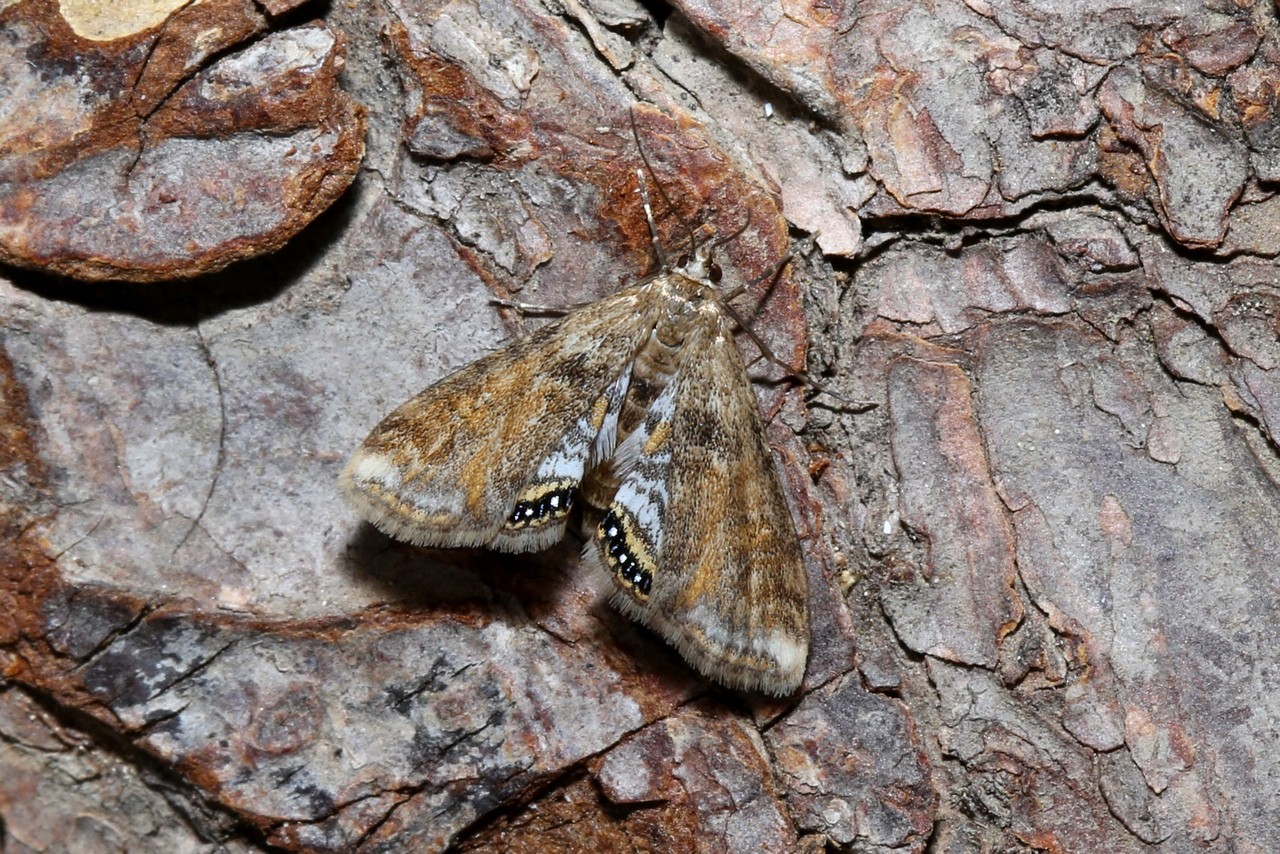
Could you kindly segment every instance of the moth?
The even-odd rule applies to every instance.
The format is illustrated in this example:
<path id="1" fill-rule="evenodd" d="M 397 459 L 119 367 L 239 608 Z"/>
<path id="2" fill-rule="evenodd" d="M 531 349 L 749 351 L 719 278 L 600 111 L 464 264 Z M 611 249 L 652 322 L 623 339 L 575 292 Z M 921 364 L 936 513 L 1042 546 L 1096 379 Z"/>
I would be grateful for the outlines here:
<path id="1" fill-rule="evenodd" d="M 617 608 L 658 632 L 700 673 L 729 687 L 786 696 L 802 682 L 809 649 L 808 583 L 797 535 L 772 459 L 751 381 L 734 338 L 735 316 L 713 283 L 715 243 L 703 242 L 684 260 L 633 286 L 575 310 L 442 379 L 387 415 L 352 456 L 341 476 L 344 492 L 363 516 L 383 532 L 414 544 L 521 552 L 543 549 L 563 538 L 573 510 L 581 504 L 593 520 L 583 555 Z M 640 173 L 646 215 L 654 221 Z"/>

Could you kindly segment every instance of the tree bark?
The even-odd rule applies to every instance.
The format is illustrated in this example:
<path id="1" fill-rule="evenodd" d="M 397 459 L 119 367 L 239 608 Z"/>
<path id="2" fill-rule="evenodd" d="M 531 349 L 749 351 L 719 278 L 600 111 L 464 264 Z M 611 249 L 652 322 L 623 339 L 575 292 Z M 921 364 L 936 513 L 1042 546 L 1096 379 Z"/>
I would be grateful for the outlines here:
<path id="1" fill-rule="evenodd" d="M 3 573 L 0 590 L 0 837 L 6 851 L 399 850 L 1266 851 L 1280 822 L 1277 669 L 1280 381 L 1276 10 L 1270 4 L 1054 4 L 1055 11 L 1016 2 L 733 5 L 695 0 L 664 9 L 623 0 L 402 2 L 291 8 L 213 0 L 162 13 L 144 3 L 107 22 L 74 5 L 29 0 L 0 8 L 0 77 L 18 94 L 0 113 L 0 368 Z M 728 237 L 720 257 L 753 331 L 783 363 L 805 368 L 821 387 L 808 389 L 764 358 L 750 369 L 806 558 L 814 636 L 803 688 L 782 701 L 729 691 L 701 679 L 669 646 L 604 603 L 580 565 L 580 537 L 533 556 L 415 548 L 379 535 L 341 501 L 337 473 L 368 430 L 400 401 L 538 323 L 494 300 L 570 307 L 611 293 L 658 268 L 636 184 L 643 154 L 652 168 L 661 243 L 676 255 L 694 231 Z"/>

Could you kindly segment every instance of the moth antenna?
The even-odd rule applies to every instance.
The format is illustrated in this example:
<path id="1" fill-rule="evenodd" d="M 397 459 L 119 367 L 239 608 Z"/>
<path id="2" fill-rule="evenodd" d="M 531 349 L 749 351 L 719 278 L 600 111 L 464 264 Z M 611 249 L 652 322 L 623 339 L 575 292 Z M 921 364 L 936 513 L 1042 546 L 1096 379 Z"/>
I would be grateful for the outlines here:
<path id="1" fill-rule="evenodd" d="M 749 209 L 747 213 L 747 218 L 743 224 L 733 232 L 712 242 L 709 247 L 713 250 L 738 238 L 751 226 L 751 215 Z M 776 275 L 777 270 L 773 270 L 767 275 Z M 788 255 L 782 263 L 784 264 L 792 256 Z M 781 264 L 777 269 L 781 270 Z"/>
<path id="2" fill-rule="evenodd" d="M 636 172 L 638 180 L 638 190 L 642 198 L 643 206 L 651 238 L 651 244 L 660 264 L 660 268 L 665 271 L 671 269 L 665 249 L 660 241 L 653 215 L 649 196 L 643 170 L 637 168 Z"/>
<path id="3" fill-rule="evenodd" d="M 638 152 L 646 170 L 653 180 L 660 197 L 688 235 L 691 251 L 698 245 L 695 231 L 690 222 L 682 216 L 666 192 L 648 158 L 640 138 L 634 108 L 628 110 L 631 125 Z M 641 170 L 637 169 L 640 191 L 644 201 L 646 215 L 654 248 L 664 270 L 670 269 L 665 250 L 660 244 L 649 200 L 645 178 Z"/>

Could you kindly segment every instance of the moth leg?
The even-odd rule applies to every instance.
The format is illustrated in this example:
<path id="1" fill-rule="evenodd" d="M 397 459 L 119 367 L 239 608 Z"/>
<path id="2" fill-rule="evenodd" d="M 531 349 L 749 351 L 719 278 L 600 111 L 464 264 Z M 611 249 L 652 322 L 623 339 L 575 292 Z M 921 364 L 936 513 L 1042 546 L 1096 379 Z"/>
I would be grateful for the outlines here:
<path id="1" fill-rule="evenodd" d="M 563 316 L 573 311 L 591 304 L 590 302 L 581 302 L 555 306 L 551 305 L 527 303 L 494 297 L 489 301 L 491 305 L 515 311 L 523 315 L 544 315 L 554 317 Z"/>

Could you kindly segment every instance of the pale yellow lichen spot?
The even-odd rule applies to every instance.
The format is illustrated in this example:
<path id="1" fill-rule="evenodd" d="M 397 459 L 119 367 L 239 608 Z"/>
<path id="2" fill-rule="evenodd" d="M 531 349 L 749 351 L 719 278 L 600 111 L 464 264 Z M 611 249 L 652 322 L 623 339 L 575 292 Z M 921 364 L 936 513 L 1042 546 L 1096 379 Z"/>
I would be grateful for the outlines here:
<path id="1" fill-rule="evenodd" d="M 59 5 L 61 15 L 74 32 L 80 37 L 95 41 L 110 41 L 122 38 L 153 27 L 165 21 L 174 11 L 191 4 L 191 0 L 61 0 Z"/>
<path id="2" fill-rule="evenodd" d="M 609 408 L 609 401 L 607 397 L 602 395 L 598 398 L 593 406 L 589 422 L 596 432 L 602 427 Z"/>
<path id="3" fill-rule="evenodd" d="M 669 440 L 672 434 L 672 426 L 670 421 L 661 421 L 653 430 L 643 450 L 643 454 L 648 455 L 655 453 L 664 444 Z"/>

